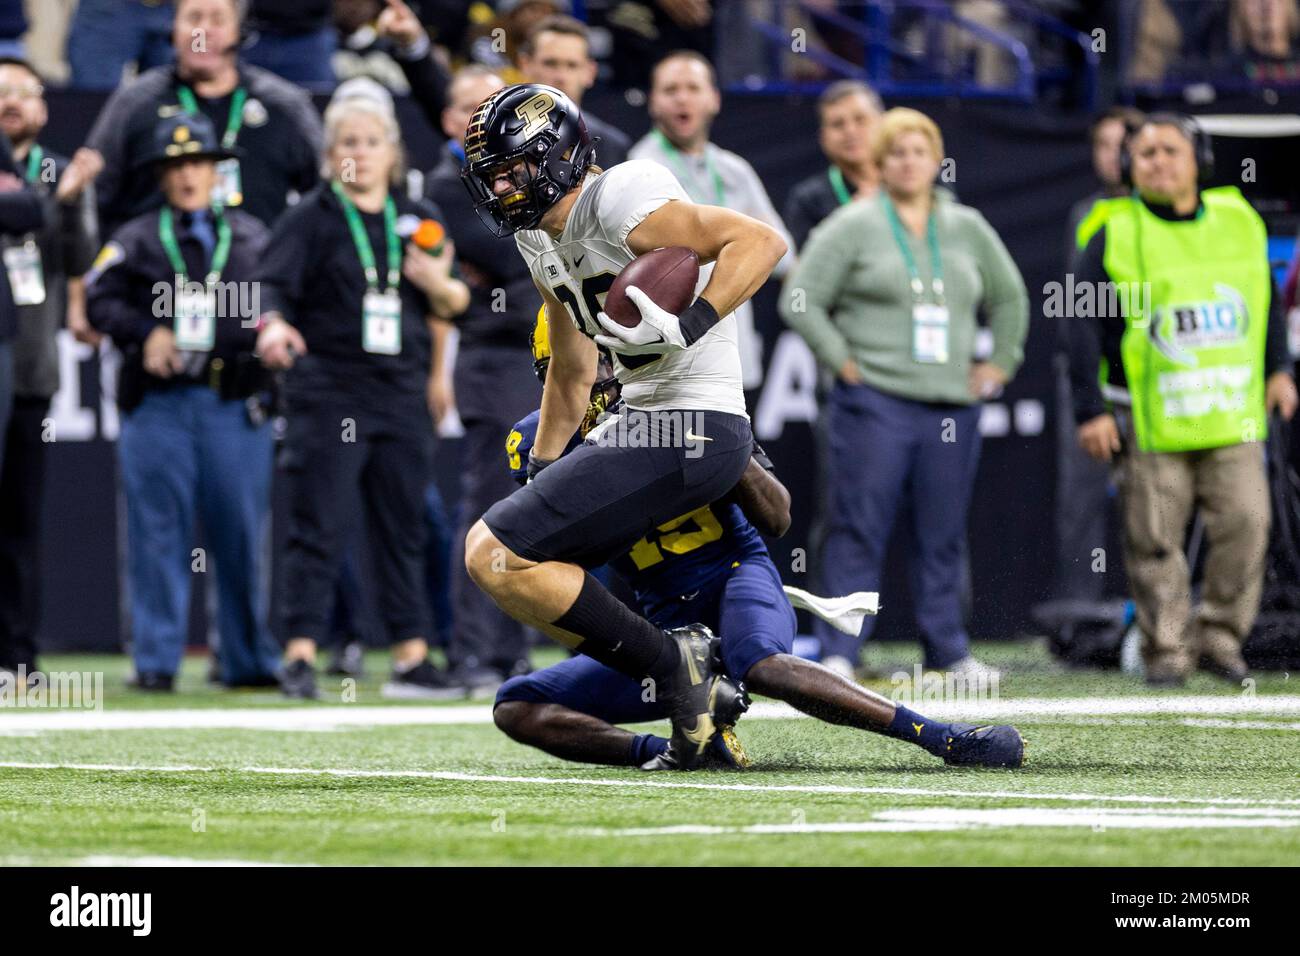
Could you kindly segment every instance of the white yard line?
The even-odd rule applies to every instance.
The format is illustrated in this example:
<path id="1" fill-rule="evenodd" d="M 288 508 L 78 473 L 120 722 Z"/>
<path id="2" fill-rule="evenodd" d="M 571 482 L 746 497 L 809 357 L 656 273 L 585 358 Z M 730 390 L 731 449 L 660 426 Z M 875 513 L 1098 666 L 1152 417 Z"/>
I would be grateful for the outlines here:
<path id="1" fill-rule="evenodd" d="M 55 731 L 181 729 L 238 729 L 280 731 L 330 731 L 373 726 L 475 725 L 491 723 L 491 705 L 468 704 L 449 706 L 377 706 L 347 705 L 304 707 L 123 710 L 31 710 L 0 708 L 0 736 Z M 1003 720 L 1037 717 L 1093 717 L 1155 715 L 1259 716 L 1300 714 L 1300 695 L 1169 696 L 1149 695 L 1126 698 L 1016 698 L 980 701 L 923 702 L 911 706 L 920 713 L 938 719 Z M 782 702 L 756 702 L 744 720 L 799 718 L 805 716 Z"/>
<path id="2" fill-rule="evenodd" d="M 586 828 L 580 831 L 584 836 L 637 837 L 684 834 L 713 835 L 835 834 L 873 832 L 905 832 L 991 828 L 1053 827 L 1088 828 L 1095 830 L 1121 829 L 1300 828 L 1300 812 L 1271 809 L 1245 810 L 1210 807 L 1200 810 L 1141 808 L 1044 808 L 1040 807 L 970 808 L 935 807 L 911 809 L 889 809 L 874 813 L 870 821 L 813 822 L 732 826 L 685 824 L 662 827 L 608 828 Z"/>
<path id="3" fill-rule="evenodd" d="M 392 770 L 368 770 L 337 768 L 234 767 L 208 767 L 188 765 L 139 765 L 0 761 L 0 770 L 60 770 L 119 773 L 247 773 L 252 774 L 322 776 L 363 779 L 411 779 L 456 782 L 643 789 L 672 789 L 729 792 L 926 796 L 951 798 L 1006 799 L 1073 802 L 1106 802 L 1258 807 L 1300 806 L 1300 798 L 1258 799 L 1231 797 L 1178 797 L 1153 795 L 1025 792 L 1010 790 L 975 791 L 955 789 L 829 785 L 730 784 L 640 779 L 562 778 L 481 774 L 448 771 Z"/>

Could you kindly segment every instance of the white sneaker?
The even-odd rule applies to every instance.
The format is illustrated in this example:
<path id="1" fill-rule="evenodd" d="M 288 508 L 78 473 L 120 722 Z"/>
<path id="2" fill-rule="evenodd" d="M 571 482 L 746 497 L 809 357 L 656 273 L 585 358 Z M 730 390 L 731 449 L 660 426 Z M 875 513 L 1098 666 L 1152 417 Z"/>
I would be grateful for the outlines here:
<path id="1" fill-rule="evenodd" d="M 822 665 L 832 671 L 852 681 L 856 681 L 856 675 L 854 666 L 848 658 L 838 655 L 832 655 L 822 659 Z"/>
<path id="2" fill-rule="evenodd" d="M 1000 671 L 983 663 L 972 656 L 967 655 L 947 667 L 945 671 L 972 681 L 979 681 L 990 682 L 1000 680 L 1001 676 Z"/>

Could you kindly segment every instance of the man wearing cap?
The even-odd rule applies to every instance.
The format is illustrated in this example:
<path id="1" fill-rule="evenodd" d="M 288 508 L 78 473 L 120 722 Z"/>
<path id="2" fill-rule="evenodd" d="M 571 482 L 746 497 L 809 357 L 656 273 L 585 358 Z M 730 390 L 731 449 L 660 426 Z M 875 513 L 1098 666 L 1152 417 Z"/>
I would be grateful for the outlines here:
<path id="1" fill-rule="evenodd" d="M 177 62 L 143 72 L 135 81 L 122 86 L 107 100 L 87 140 L 88 150 L 102 167 L 96 182 L 101 225 L 106 235 L 130 218 L 158 206 L 161 199 L 150 171 L 138 161 L 152 149 L 154 129 L 160 119 L 183 115 L 205 115 L 213 125 L 224 147 L 240 146 L 241 158 L 220 163 L 213 196 L 228 208 L 239 207 L 269 225 L 287 206 L 291 192 L 303 193 L 314 187 L 319 179 L 320 119 L 306 91 L 263 69 L 239 62 L 242 6 L 239 0 L 177 0 L 172 40 Z"/>
<path id="2" fill-rule="evenodd" d="M 171 690 L 186 642 L 191 580 L 216 568 L 222 680 L 228 687 L 273 685 L 279 655 L 268 629 L 262 537 L 269 527 L 273 435 L 266 420 L 269 380 L 253 353 L 260 302 L 253 274 L 267 239 L 267 229 L 251 215 L 213 202 L 219 164 L 238 155 L 221 144 L 208 118 L 180 113 L 161 120 L 155 131 L 153 151 L 142 158 L 141 172 L 155 176 L 163 202 L 159 209 L 136 216 L 114 233 L 86 276 L 88 315 L 93 327 L 111 336 L 124 357 L 117 398 L 123 415 L 118 446 L 127 514 L 127 557 L 136 687 L 148 690 Z M 196 512 L 203 523 L 203 548 L 191 537 Z"/>

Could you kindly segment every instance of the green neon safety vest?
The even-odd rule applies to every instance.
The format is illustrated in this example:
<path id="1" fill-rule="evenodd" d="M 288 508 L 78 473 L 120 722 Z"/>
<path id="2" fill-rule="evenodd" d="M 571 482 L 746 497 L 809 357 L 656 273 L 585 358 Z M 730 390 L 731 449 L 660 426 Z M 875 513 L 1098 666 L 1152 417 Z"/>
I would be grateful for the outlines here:
<path id="1" fill-rule="evenodd" d="M 1104 265 L 1127 319 L 1120 352 L 1128 383 L 1139 447 L 1144 451 L 1173 452 L 1213 448 L 1266 438 L 1264 357 L 1271 288 L 1265 224 L 1235 186 L 1202 191 L 1202 208 L 1195 220 L 1171 222 L 1154 215 L 1138 198 L 1106 199 Z M 1142 291 L 1149 282 L 1149 303 Z"/>
<path id="2" fill-rule="evenodd" d="M 1092 236 L 1104 226 L 1109 215 L 1116 203 L 1116 199 L 1098 199 L 1076 228 L 1075 241 L 1078 250 L 1085 249 Z M 1122 197 L 1121 201 L 1127 201 L 1128 197 Z"/>

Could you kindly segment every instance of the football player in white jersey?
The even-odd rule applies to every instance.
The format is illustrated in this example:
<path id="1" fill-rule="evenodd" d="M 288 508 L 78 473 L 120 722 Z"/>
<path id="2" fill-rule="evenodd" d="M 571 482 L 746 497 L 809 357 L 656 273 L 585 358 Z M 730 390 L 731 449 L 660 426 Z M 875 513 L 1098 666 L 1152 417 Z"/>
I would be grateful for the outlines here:
<path id="1" fill-rule="evenodd" d="M 750 461 L 753 439 L 745 409 L 733 311 L 759 288 L 787 248 L 773 228 L 731 210 L 692 203 L 668 170 L 650 162 L 628 162 L 603 171 L 595 163 L 595 146 L 573 101 L 552 87 L 526 83 L 498 90 L 477 108 L 467 128 L 463 179 L 485 224 L 500 235 L 514 233 L 548 311 L 552 353 L 526 486 L 491 508 L 466 537 L 466 566 L 472 578 L 506 612 L 582 653 L 643 682 L 645 692 L 667 702 L 674 732 L 668 754 L 644 767 L 688 769 L 703 755 L 713 737 L 743 709 L 741 689 L 718 673 L 716 639 L 702 626 L 663 631 L 619 601 L 586 570 L 604 564 L 660 525 L 722 497 L 735 486 Z M 643 321 L 627 330 L 603 315 L 603 300 L 619 271 L 638 255 L 671 245 L 691 248 L 703 265 L 697 299 L 677 316 L 667 312 L 634 287 L 628 293 Z M 563 453 L 582 420 L 596 373 L 598 343 L 612 352 L 626 408 L 573 452 Z M 677 546 L 687 546 L 698 529 L 674 536 Z"/>

